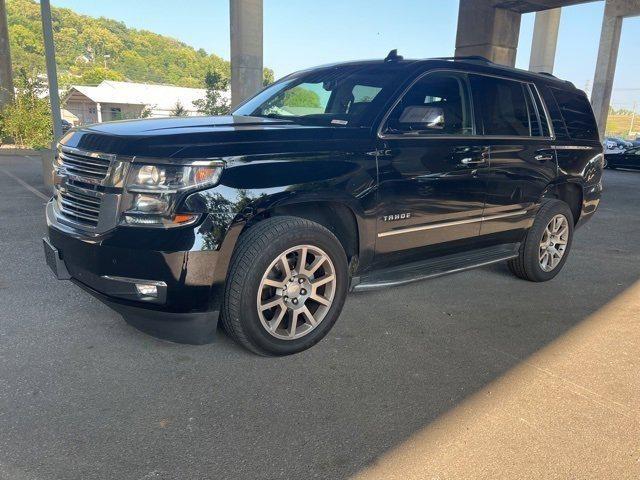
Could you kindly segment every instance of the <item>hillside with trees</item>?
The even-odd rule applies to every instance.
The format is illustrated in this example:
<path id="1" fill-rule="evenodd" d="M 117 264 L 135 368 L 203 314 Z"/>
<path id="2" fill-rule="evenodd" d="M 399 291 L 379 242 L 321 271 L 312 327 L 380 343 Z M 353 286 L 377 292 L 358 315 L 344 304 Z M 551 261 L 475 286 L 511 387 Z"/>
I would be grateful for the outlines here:
<path id="1" fill-rule="evenodd" d="M 227 80 L 231 74 L 229 62 L 214 54 L 209 54 L 202 49 L 197 50 L 186 44 L 175 39 L 148 31 L 129 28 L 122 22 L 105 18 L 95 18 L 78 14 L 69 9 L 53 7 L 52 15 L 59 79 L 62 86 L 73 84 L 97 84 L 104 79 L 151 83 L 169 84 L 188 87 L 205 87 L 206 72 L 214 72 Z M 14 71 L 26 70 L 31 76 L 46 73 L 39 3 L 34 0 L 7 0 L 9 35 Z M 265 81 L 273 82 L 273 72 L 265 68 Z"/>

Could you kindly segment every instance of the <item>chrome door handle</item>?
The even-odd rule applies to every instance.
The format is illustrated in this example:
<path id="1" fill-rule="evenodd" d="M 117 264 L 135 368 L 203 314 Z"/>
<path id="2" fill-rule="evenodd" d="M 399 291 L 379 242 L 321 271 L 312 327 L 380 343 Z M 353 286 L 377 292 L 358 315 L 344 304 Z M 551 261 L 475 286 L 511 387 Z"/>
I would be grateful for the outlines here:
<path id="1" fill-rule="evenodd" d="M 554 158 L 553 154 L 539 154 L 534 157 L 535 159 L 536 160 L 541 162 L 544 161 L 550 161 L 554 159 Z"/>
<path id="2" fill-rule="evenodd" d="M 470 158 L 462 158 L 460 162 L 464 165 L 476 165 L 486 163 L 486 159 L 482 158 L 472 158 L 468 157 Z"/>

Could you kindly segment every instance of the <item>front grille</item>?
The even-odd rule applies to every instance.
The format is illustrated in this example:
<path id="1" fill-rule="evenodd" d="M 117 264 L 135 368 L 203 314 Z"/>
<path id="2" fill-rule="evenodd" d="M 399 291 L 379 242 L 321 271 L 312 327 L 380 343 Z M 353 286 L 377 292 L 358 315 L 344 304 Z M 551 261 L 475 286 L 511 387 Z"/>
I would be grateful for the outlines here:
<path id="1" fill-rule="evenodd" d="M 108 174 L 111 160 L 91 155 L 85 155 L 77 153 L 73 153 L 66 151 L 59 152 L 60 158 L 60 162 L 64 169 L 68 174 L 100 181 L 104 180 Z"/>
<path id="2" fill-rule="evenodd" d="M 100 209 L 101 199 L 97 197 L 86 195 L 78 192 L 66 190 L 59 190 L 57 199 L 58 203 L 58 209 L 61 215 L 73 222 L 92 227 L 96 227 L 98 223 Z"/>

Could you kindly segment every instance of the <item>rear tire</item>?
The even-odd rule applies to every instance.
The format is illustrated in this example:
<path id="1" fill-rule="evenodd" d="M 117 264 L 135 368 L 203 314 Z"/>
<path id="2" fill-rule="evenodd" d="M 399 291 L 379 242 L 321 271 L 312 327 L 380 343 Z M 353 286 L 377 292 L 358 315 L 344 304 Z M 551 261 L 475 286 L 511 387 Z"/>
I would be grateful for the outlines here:
<path id="1" fill-rule="evenodd" d="M 339 240 L 326 228 L 316 223 L 297 217 L 284 216 L 271 218 L 262 221 L 241 235 L 233 255 L 225 289 L 221 318 L 223 327 L 232 338 L 247 349 L 262 355 L 286 355 L 303 351 L 320 341 L 332 328 L 342 309 L 347 292 L 348 280 L 347 259 Z"/>
<path id="2" fill-rule="evenodd" d="M 538 282 L 548 281 L 555 277 L 563 267 L 568 257 L 573 237 L 574 225 L 573 215 L 569 206 L 563 201 L 553 199 L 545 202 L 541 207 L 521 246 L 518 257 L 508 261 L 509 268 L 513 274 L 520 278 L 531 281 Z"/>

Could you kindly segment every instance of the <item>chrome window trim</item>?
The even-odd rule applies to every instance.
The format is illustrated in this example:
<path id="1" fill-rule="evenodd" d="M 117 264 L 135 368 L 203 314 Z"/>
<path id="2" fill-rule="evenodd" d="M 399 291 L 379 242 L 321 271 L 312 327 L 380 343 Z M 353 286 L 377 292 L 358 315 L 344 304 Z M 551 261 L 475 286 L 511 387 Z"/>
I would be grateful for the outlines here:
<path id="1" fill-rule="evenodd" d="M 593 150 L 597 148 L 594 146 L 590 146 L 570 145 L 555 145 L 550 148 L 557 150 Z"/>
<path id="2" fill-rule="evenodd" d="M 471 71 L 461 69 L 437 68 L 422 73 L 411 82 L 402 92 L 387 111 L 383 117 L 377 129 L 377 137 L 381 139 L 448 139 L 491 139 L 550 140 L 552 141 L 556 139 L 554 130 L 550 118 L 547 107 L 538 89 L 536 84 L 531 81 L 516 79 L 501 75 Z M 406 134 L 384 134 L 383 129 L 390 115 L 410 89 L 419 81 L 426 76 L 431 74 L 440 72 L 464 74 L 465 75 L 475 75 L 496 78 L 519 83 L 523 85 L 532 85 L 544 109 L 544 112 L 548 123 L 551 136 L 488 135 L 478 134 L 475 115 L 475 105 L 473 99 L 473 90 L 469 84 L 469 89 L 472 113 L 473 129 L 477 132 L 473 135 L 449 135 L 425 134 L 408 135 Z"/>
<path id="3" fill-rule="evenodd" d="M 487 216 L 482 216 L 463 220 L 446 222 L 434 224 L 406 228 L 378 233 L 378 238 L 422 231 L 461 225 L 480 222 L 525 215 L 529 211 L 525 210 L 521 210 L 517 211 Z"/>
<path id="4" fill-rule="evenodd" d="M 535 92 L 533 92 L 537 97 L 539 101 L 543 108 L 550 134 L 550 137 L 539 137 L 547 139 L 553 140 L 557 139 L 556 138 L 555 132 L 551 118 L 549 113 L 548 108 L 536 84 L 532 82 L 527 83 L 531 89 L 532 88 Z"/>

